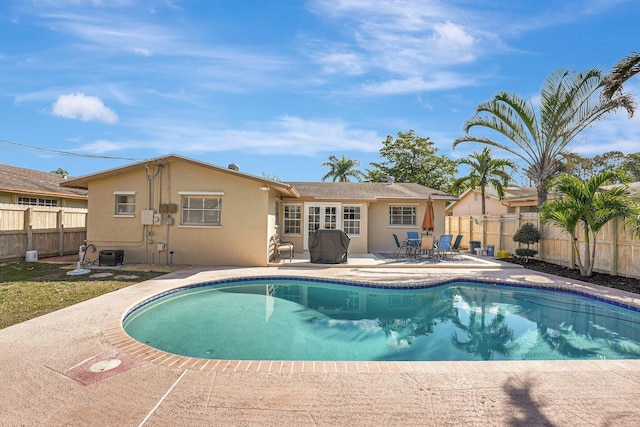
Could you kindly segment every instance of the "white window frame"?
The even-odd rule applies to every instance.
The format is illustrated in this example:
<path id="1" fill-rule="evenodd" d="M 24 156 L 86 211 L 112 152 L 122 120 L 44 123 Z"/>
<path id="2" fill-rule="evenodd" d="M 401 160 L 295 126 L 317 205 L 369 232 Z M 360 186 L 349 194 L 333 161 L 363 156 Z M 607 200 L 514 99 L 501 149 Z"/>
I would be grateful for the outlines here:
<path id="1" fill-rule="evenodd" d="M 342 229 L 342 214 L 341 203 L 319 202 L 304 202 L 303 217 L 304 221 L 303 226 L 304 231 L 303 238 L 303 249 L 307 251 L 310 234 L 317 230 L 312 226 L 317 225 L 319 229 Z M 319 208 L 319 212 L 317 215 L 319 221 L 316 225 L 312 223 L 310 217 L 311 215 L 309 210 L 313 208 Z M 335 213 L 333 215 L 332 209 Z"/>
<path id="2" fill-rule="evenodd" d="M 350 236 L 360 236 L 362 232 L 362 205 L 347 204 L 342 206 L 342 229 Z M 353 207 L 357 209 L 358 218 L 356 219 L 347 218 L 345 210 L 348 209 L 353 209 Z M 347 230 L 347 225 L 349 222 L 353 222 L 357 224 L 357 232 L 352 233 Z"/>
<path id="3" fill-rule="evenodd" d="M 398 203 L 394 204 L 389 204 L 389 227 L 413 227 L 417 226 L 417 210 L 418 204 L 407 204 Z M 399 217 L 403 218 L 410 217 L 412 221 L 411 223 L 405 223 L 403 219 L 400 223 L 393 223 L 393 217 Z M 403 212 L 398 214 L 391 211 L 398 208 L 405 209 L 411 209 L 413 213 L 407 214 Z"/>
<path id="4" fill-rule="evenodd" d="M 222 199 L 224 195 L 224 192 L 200 191 L 180 191 L 177 193 L 181 196 L 180 211 L 181 215 L 180 220 L 180 227 L 216 228 L 222 228 Z M 201 211 L 204 219 L 206 212 L 215 212 L 217 217 L 217 221 L 209 222 L 185 222 L 185 209 L 189 211 Z M 203 201 L 203 208 L 184 208 L 185 199 L 202 199 Z M 205 199 L 212 199 L 216 200 L 211 208 L 205 208 L 204 203 Z"/>
<path id="5" fill-rule="evenodd" d="M 25 206 L 39 206 L 54 207 L 58 207 L 58 200 L 54 199 L 47 199 L 38 197 L 18 196 L 17 204 Z"/>
<path id="6" fill-rule="evenodd" d="M 283 203 L 283 211 L 282 222 L 283 220 L 282 229 L 282 234 L 287 235 L 301 235 L 303 228 L 303 205 L 299 203 Z M 297 218 L 289 218 L 287 215 L 287 208 L 291 207 L 297 208 Z M 291 222 L 291 224 L 297 224 L 296 228 L 300 231 L 297 232 L 290 232 L 291 227 L 287 225 L 287 221 Z"/>
<path id="7" fill-rule="evenodd" d="M 136 202 L 135 198 L 136 192 L 134 191 L 114 191 L 115 200 L 114 211 L 114 217 L 135 217 Z M 133 212 L 120 212 L 120 206 L 133 206 Z M 130 197 L 134 198 L 132 202 L 120 202 L 119 198 L 123 196 Z"/>

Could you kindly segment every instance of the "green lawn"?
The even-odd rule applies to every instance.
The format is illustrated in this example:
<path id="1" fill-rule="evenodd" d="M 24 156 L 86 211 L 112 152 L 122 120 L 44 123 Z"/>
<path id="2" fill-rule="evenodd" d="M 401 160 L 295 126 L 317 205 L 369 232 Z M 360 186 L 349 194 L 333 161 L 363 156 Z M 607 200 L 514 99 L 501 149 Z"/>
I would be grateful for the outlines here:
<path id="1" fill-rule="evenodd" d="M 67 275 L 67 272 L 76 268 L 76 264 L 54 264 L 17 262 L 0 265 L 0 329 L 34 318 L 100 295 L 162 275 L 166 272 L 141 267 L 140 269 L 149 271 L 136 271 L 136 266 L 128 266 L 124 269 L 118 270 L 97 270 L 85 275 Z M 97 273 L 113 273 L 107 277 L 90 277 Z"/>

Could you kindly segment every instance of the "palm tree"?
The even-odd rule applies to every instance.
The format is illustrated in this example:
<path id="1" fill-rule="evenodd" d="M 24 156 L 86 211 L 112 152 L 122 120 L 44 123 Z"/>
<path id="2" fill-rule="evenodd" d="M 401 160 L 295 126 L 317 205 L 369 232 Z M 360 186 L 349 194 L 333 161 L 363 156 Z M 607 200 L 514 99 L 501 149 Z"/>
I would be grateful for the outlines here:
<path id="1" fill-rule="evenodd" d="M 541 223 L 550 223 L 561 228 L 570 235 L 577 263 L 581 276 L 591 277 L 594 264 L 596 250 L 597 236 L 602 227 L 615 217 L 633 217 L 638 214 L 638 206 L 630 199 L 628 187 L 625 183 L 605 188 L 600 188 L 606 183 L 624 180 L 624 176 L 615 171 L 604 171 L 584 181 L 574 176 L 563 174 L 552 180 L 551 185 L 561 193 L 561 198 L 546 202 L 541 209 Z M 583 234 L 583 253 L 581 254 L 576 235 L 581 230 Z"/>
<path id="2" fill-rule="evenodd" d="M 537 114 L 533 103 L 513 93 L 503 92 L 497 94 L 492 100 L 482 103 L 476 107 L 474 116 L 467 120 L 463 127 L 466 135 L 455 140 L 452 147 L 464 142 L 476 142 L 499 148 L 511 153 L 524 161 L 528 166 L 524 173 L 534 182 L 537 189 L 539 207 L 547 200 L 547 183 L 559 173 L 562 157 L 566 148 L 582 130 L 604 116 L 620 108 L 624 108 L 632 114 L 634 107 L 632 96 L 624 93 L 616 93 L 610 100 L 600 99 L 595 95 L 602 86 L 603 79 L 599 70 L 591 69 L 583 73 L 574 72 L 564 69 L 558 69 L 547 78 L 541 91 L 540 102 Z M 486 137 L 470 135 L 468 130 L 478 126 L 493 130 L 509 141 L 503 143 Z"/>
<path id="3" fill-rule="evenodd" d="M 603 84 L 604 86 L 601 94 L 604 99 L 609 100 L 617 93 L 621 93 L 623 83 L 640 72 L 640 52 L 632 52 L 631 55 L 622 58 L 613 68 L 609 75 L 605 77 Z"/>
<path id="4" fill-rule="evenodd" d="M 632 52 L 631 54 L 621 59 L 613 68 L 609 75 L 605 77 L 603 84 L 604 86 L 601 95 L 604 100 L 610 99 L 616 94 L 621 92 L 623 83 L 624 83 L 632 77 L 640 72 L 640 52 Z M 629 221 L 632 225 L 632 233 L 636 236 L 640 238 L 640 214 L 634 219 Z M 631 118 L 632 112 L 629 114 Z"/>
<path id="5" fill-rule="evenodd" d="M 482 214 L 486 214 L 486 206 L 485 195 L 486 187 L 490 185 L 495 188 L 500 200 L 504 197 L 505 191 L 505 187 L 510 179 L 510 175 L 505 169 L 517 170 L 517 165 L 512 161 L 504 159 L 496 159 L 492 157 L 492 153 L 490 149 L 486 147 L 480 153 L 475 152 L 465 158 L 459 160 L 458 164 L 465 164 L 471 167 L 468 175 L 456 179 L 452 185 L 451 190 L 456 192 L 464 188 L 480 188 L 482 202 Z"/>
<path id="6" fill-rule="evenodd" d="M 355 178 L 360 182 L 364 174 L 355 168 L 361 163 L 357 160 L 353 160 L 342 155 L 342 157 L 338 158 L 334 155 L 329 155 L 329 161 L 322 163 L 322 167 L 328 167 L 331 169 L 322 177 L 322 181 L 332 178 L 334 183 L 335 181 L 343 182 L 350 182 L 349 176 Z"/>

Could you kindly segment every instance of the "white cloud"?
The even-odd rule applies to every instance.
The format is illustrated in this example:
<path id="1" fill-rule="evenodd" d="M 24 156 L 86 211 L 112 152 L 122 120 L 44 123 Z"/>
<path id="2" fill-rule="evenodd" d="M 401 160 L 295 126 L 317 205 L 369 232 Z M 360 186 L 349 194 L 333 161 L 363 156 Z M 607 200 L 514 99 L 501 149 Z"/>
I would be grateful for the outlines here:
<path id="1" fill-rule="evenodd" d="M 99 98 L 92 96 L 88 96 L 83 93 L 73 93 L 75 94 L 60 95 L 54 104 L 52 112 L 55 116 L 74 119 L 79 119 L 83 121 L 92 121 L 96 120 L 108 123 L 116 123 L 119 119 L 116 113 L 109 108 L 105 106 Z"/>
<path id="2" fill-rule="evenodd" d="M 122 142 L 118 143 L 106 140 L 97 140 L 92 143 L 88 144 L 82 146 L 80 150 L 75 150 L 78 151 L 87 152 L 93 154 L 100 154 L 122 150 L 127 150 L 125 149 L 130 148 L 129 144 Z"/>
<path id="3" fill-rule="evenodd" d="M 439 73 L 429 76 L 428 81 L 421 77 L 410 77 L 403 79 L 392 79 L 378 83 L 367 84 L 360 87 L 366 92 L 380 94 L 390 94 L 413 93 L 423 91 L 430 91 L 444 89 L 450 89 L 463 87 L 472 85 L 475 82 L 471 79 L 466 79 L 461 76 L 450 73 Z"/>
<path id="4" fill-rule="evenodd" d="M 611 151 L 620 151 L 626 154 L 640 152 L 640 116 L 635 116 L 630 120 L 625 112 L 619 112 L 613 116 L 606 118 L 595 123 L 589 128 L 579 135 L 576 144 L 572 145 L 571 150 L 582 155 L 589 157 Z"/>
<path id="5" fill-rule="evenodd" d="M 125 141 L 99 141 L 82 147 L 82 151 L 93 152 L 100 152 L 137 149 L 152 150 L 162 153 L 166 152 L 167 147 L 175 147 L 171 152 L 190 153 L 206 153 L 236 151 L 253 154 L 272 155 L 290 155 L 311 156 L 319 154 L 349 151 L 356 151 L 374 153 L 380 149 L 380 142 L 386 138 L 375 131 L 355 128 L 338 119 L 311 120 L 290 116 L 284 116 L 271 121 L 247 123 L 240 128 L 212 129 L 199 120 L 177 122 L 164 119 L 151 120 L 135 123 L 135 130 L 146 130 L 147 136 Z"/>
<path id="6" fill-rule="evenodd" d="M 323 71 L 333 73 L 340 72 L 350 75 L 371 73 L 372 77 L 364 88 L 369 93 L 392 94 L 454 88 L 473 84 L 477 76 L 465 75 L 452 67 L 474 62 L 490 53 L 494 54 L 506 49 L 495 29 L 486 30 L 482 28 L 487 23 L 482 23 L 464 9 L 453 7 L 448 3 L 430 0 L 400 0 L 392 2 L 371 1 L 367 2 L 344 0 L 316 0 L 311 7 L 317 13 L 334 20 L 344 28 L 352 29 L 339 44 L 334 45 L 329 41 L 313 41 L 319 47 L 310 55 L 315 62 L 323 65 Z M 448 75 L 446 79 L 432 77 L 437 74 Z"/>

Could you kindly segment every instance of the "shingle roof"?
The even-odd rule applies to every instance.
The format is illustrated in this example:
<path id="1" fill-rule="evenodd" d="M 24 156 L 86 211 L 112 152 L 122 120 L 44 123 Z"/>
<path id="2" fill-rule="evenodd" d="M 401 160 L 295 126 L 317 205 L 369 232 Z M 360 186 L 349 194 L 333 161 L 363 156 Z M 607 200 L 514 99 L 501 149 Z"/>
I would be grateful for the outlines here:
<path id="1" fill-rule="evenodd" d="M 431 196 L 433 200 L 457 200 L 457 197 L 445 193 L 441 191 L 413 183 L 396 183 L 390 184 L 386 183 L 362 182 L 289 182 L 300 194 L 301 198 L 321 200 L 367 200 L 390 199 L 418 199 L 423 200 Z"/>
<path id="2" fill-rule="evenodd" d="M 0 191 L 14 193 L 61 197 L 65 198 L 80 199 L 87 199 L 87 191 L 73 188 L 64 188 L 58 185 L 66 180 L 62 176 L 58 174 L 39 171 L 6 165 L 0 164 Z"/>

